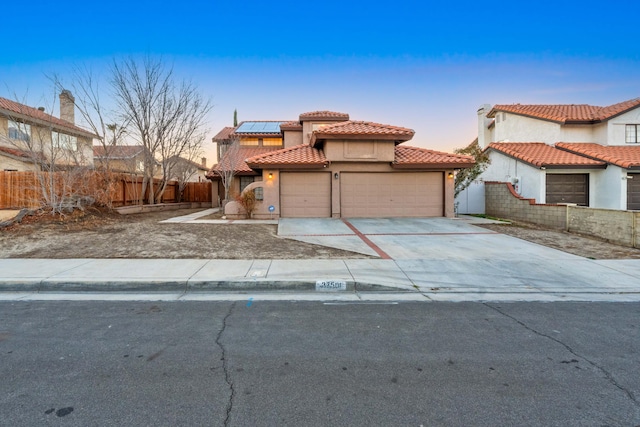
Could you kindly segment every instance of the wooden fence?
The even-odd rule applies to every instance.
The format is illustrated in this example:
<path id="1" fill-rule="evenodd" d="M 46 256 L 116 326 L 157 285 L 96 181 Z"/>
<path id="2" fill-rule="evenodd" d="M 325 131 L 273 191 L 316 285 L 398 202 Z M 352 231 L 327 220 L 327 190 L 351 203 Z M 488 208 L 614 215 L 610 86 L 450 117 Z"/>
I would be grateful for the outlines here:
<path id="1" fill-rule="evenodd" d="M 53 177 L 43 172 L 16 172 L 0 171 L 0 209 L 36 208 L 42 206 L 44 198 L 40 182 L 42 178 L 56 182 L 56 188 L 62 187 L 64 181 L 67 186 L 70 181 L 61 179 L 66 172 L 56 172 Z M 105 194 L 114 207 L 138 204 L 142 188 L 142 178 L 128 175 L 116 175 L 107 180 L 98 172 L 89 172 L 82 176 L 82 190 L 78 191 L 79 195 L 94 196 L 99 193 Z M 210 203 L 212 199 L 212 182 L 187 182 L 180 199 L 179 183 L 173 181 L 168 183 L 162 199 L 157 203 L 196 202 Z M 160 180 L 155 180 L 154 185 L 155 190 L 161 184 Z M 104 197 L 95 197 L 100 200 Z"/>

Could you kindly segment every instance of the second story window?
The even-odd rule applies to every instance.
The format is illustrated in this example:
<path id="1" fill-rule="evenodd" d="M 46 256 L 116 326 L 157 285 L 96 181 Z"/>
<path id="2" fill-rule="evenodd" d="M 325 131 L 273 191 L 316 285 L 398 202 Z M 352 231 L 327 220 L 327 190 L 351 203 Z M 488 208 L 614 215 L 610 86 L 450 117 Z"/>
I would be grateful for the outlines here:
<path id="1" fill-rule="evenodd" d="M 28 142 L 31 140 L 31 126 L 28 124 L 17 122 L 12 120 L 8 120 L 8 135 L 10 139 Z"/>
<path id="2" fill-rule="evenodd" d="M 53 131 L 52 134 L 52 138 L 53 146 L 56 148 L 72 151 L 77 151 L 77 137 Z"/>
<path id="3" fill-rule="evenodd" d="M 628 143 L 640 143 L 640 125 L 638 124 L 627 124 L 625 128 L 625 142 Z"/>

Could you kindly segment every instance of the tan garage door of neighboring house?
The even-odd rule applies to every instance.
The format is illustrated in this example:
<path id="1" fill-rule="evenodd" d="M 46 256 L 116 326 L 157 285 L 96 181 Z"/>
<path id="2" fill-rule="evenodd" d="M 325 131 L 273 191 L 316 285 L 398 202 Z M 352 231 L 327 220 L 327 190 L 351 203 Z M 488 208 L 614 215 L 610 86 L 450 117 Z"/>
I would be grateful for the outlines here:
<path id="1" fill-rule="evenodd" d="M 318 173 L 282 172 L 280 175 L 280 191 L 281 217 L 287 218 L 318 217 L 331 217 L 331 177 L 330 173 Z"/>
<path id="2" fill-rule="evenodd" d="M 575 203 L 582 206 L 589 206 L 589 174 L 546 174 L 546 203 Z"/>
<path id="3" fill-rule="evenodd" d="M 353 217 L 439 217 L 444 215 L 444 173 L 440 172 L 375 173 L 353 173 L 345 172 L 340 175 L 341 183 L 341 216 L 346 218 Z"/>
<path id="4" fill-rule="evenodd" d="M 640 174 L 630 174 L 630 176 L 634 178 L 627 180 L 627 210 L 640 210 Z"/>

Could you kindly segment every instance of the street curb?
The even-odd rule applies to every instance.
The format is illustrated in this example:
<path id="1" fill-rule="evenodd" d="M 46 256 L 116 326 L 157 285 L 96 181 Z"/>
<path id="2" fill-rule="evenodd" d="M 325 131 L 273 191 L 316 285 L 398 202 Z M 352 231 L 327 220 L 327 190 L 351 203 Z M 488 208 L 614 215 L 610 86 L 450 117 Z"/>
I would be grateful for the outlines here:
<path id="1" fill-rule="evenodd" d="M 231 281 L 227 280 L 213 281 L 189 281 L 179 280 L 159 281 L 130 279 L 103 281 L 80 281 L 40 279 L 32 280 L 12 280 L 0 281 L 0 293 L 11 292 L 62 293 L 66 292 L 75 293 L 79 292 L 94 293 L 112 292 L 117 293 L 167 293 L 174 292 L 200 294 L 223 292 L 296 291 L 324 293 L 381 292 L 408 293 L 418 293 L 416 289 L 412 290 L 374 283 L 369 283 L 346 281 L 346 290 L 316 290 L 316 281 L 294 280 L 245 280 Z"/>

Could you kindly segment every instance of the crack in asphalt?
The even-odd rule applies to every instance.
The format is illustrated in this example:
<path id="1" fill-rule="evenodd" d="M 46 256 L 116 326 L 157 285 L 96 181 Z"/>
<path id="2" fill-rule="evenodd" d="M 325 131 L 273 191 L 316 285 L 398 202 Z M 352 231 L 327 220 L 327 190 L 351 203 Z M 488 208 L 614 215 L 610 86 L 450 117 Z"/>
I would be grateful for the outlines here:
<path id="1" fill-rule="evenodd" d="M 230 416 L 233 408 L 233 402 L 235 395 L 235 389 L 228 367 L 228 363 L 226 355 L 226 348 L 221 342 L 221 338 L 227 327 L 227 320 L 231 315 L 236 304 L 234 301 L 230 306 L 228 311 L 223 319 L 221 328 L 218 332 L 215 342 L 221 350 L 221 356 L 222 364 L 225 380 L 230 390 L 229 399 L 226 408 L 226 413 L 224 422 L 224 426 L 228 426 L 230 420 Z"/>
<path id="2" fill-rule="evenodd" d="M 610 372 L 602 366 L 591 360 L 585 356 L 578 353 L 569 345 L 554 337 L 543 333 L 534 329 L 515 317 L 504 312 L 488 303 L 484 303 L 482 304 L 494 310 L 504 316 L 514 321 L 528 330 L 539 336 L 549 339 L 561 345 L 573 355 L 586 361 L 592 366 L 604 374 L 605 378 L 614 386 L 625 393 L 630 400 L 638 407 L 640 408 L 640 403 L 635 396 L 633 392 L 616 381 L 616 380 Z"/>

